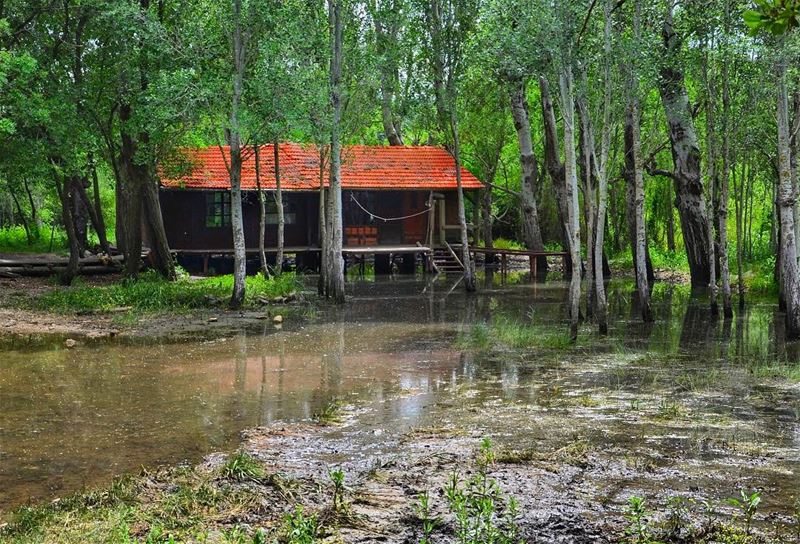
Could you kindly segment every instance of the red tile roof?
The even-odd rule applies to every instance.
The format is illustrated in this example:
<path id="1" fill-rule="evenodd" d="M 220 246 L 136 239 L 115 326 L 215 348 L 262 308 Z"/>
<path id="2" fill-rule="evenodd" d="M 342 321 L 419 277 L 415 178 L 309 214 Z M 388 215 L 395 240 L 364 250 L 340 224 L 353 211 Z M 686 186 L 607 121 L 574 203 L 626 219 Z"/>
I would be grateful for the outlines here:
<path id="1" fill-rule="evenodd" d="M 349 146 L 342 150 L 342 184 L 344 189 L 410 189 L 443 190 L 456 188 L 455 166 L 453 157 L 442 148 L 429 146 Z M 181 173 L 170 177 L 161 169 L 161 185 L 167 188 L 211 189 L 226 189 L 230 187 L 229 175 L 226 164 L 231 160 L 229 147 L 212 147 L 184 150 L 181 160 L 189 164 Z M 313 191 L 319 188 L 319 153 L 317 147 L 292 143 L 280 143 L 279 147 L 282 188 L 291 191 Z M 270 144 L 260 147 L 260 174 L 262 189 L 275 189 L 274 146 Z M 256 189 L 254 150 L 250 148 L 245 150 L 242 171 L 242 189 Z M 479 189 L 483 187 L 479 180 L 462 166 L 462 184 L 465 189 Z M 324 182 L 327 187 L 329 170 L 326 165 L 324 173 Z"/>

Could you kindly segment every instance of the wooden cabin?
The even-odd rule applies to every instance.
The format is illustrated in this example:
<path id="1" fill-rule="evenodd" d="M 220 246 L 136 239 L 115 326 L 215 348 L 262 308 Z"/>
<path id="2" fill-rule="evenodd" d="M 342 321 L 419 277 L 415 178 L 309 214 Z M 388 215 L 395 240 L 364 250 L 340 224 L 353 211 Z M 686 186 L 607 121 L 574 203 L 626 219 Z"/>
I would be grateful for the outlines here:
<path id="1" fill-rule="evenodd" d="M 343 222 L 345 254 L 423 253 L 445 243 L 458 241 L 457 188 L 454 158 L 442 148 L 427 146 L 349 146 L 342 151 Z M 170 246 L 184 263 L 200 256 L 208 267 L 208 256 L 230 254 L 233 250 L 230 212 L 229 147 L 213 147 L 185 150 L 180 160 L 161 168 L 161 205 L 166 232 Z M 319 209 L 320 185 L 327 189 L 329 182 L 329 168 L 324 157 L 321 165 L 319 149 L 315 146 L 281 142 L 278 146 L 278 160 L 284 205 L 284 242 L 286 253 L 295 254 L 300 267 L 316 268 L 319 250 Z M 259 147 L 258 181 L 254 148 L 245 149 L 242 169 L 243 215 L 246 247 L 253 258 L 258 247 L 259 225 L 258 185 L 266 192 L 267 216 L 265 243 L 268 252 L 275 253 L 277 241 L 277 212 L 273 196 L 276 185 L 275 151 L 273 144 Z M 465 192 L 479 191 L 484 186 L 467 170 L 462 168 L 462 185 Z"/>

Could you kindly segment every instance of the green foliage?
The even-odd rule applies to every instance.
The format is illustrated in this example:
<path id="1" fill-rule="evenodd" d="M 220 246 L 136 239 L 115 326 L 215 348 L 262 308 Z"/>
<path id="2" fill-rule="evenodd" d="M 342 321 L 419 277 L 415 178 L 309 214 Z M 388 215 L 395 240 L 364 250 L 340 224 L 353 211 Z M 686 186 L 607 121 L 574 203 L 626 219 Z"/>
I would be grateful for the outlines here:
<path id="1" fill-rule="evenodd" d="M 645 506 L 645 501 L 641 497 L 633 496 L 628 499 L 628 504 L 625 516 L 629 523 L 627 533 L 631 542 L 637 544 L 654 544 L 657 542 L 653 539 L 651 529 L 647 519 L 650 515 Z"/>
<path id="2" fill-rule="evenodd" d="M 258 460 L 247 452 L 240 451 L 230 457 L 222 467 L 221 471 L 221 475 L 225 478 L 237 481 L 254 480 L 258 480 L 264 477 L 265 473 L 264 468 Z"/>
<path id="3" fill-rule="evenodd" d="M 745 22 L 754 35 L 763 30 L 776 36 L 781 35 L 800 26 L 800 4 L 795 0 L 755 0 L 755 9 L 746 10 L 742 15 Z"/>
<path id="4" fill-rule="evenodd" d="M 519 544 L 520 540 L 516 519 L 519 513 L 517 501 L 512 497 L 505 497 L 496 481 L 488 476 L 488 470 L 493 465 L 495 457 L 490 439 L 483 439 L 477 457 L 478 472 L 464 483 L 457 472 L 453 472 L 444 492 L 448 506 L 455 519 L 455 533 L 460 544 Z"/>
<path id="5" fill-rule="evenodd" d="M 457 344 L 464 347 L 473 349 L 486 350 L 493 347 L 502 347 L 516 349 L 529 349 L 533 348 L 554 349 L 565 349 L 572 345 L 568 333 L 561 331 L 557 331 L 552 328 L 529 324 L 499 316 L 489 324 L 475 324 L 468 334 L 461 334 L 457 340 Z"/>
<path id="6" fill-rule="evenodd" d="M 88 286 L 77 282 L 71 287 L 54 289 L 34 299 L 30 304 L 36 309 L 66 313 L 72 312 L 103 311 L 121 307 L 130 307 L 134 313 L 152 313 L 218 307 L 224 304 L 232 289 L 233 279 L 231 275 L 198 279 L 183 278 L 173 282 L 167 281 L 152 271 L 132 280 L 126 280 L 103 286 Z M 287 295 L 300 289 L 299 279 L 293 274 L 289 273 L 267 278 L 258 275 L 247 277 L 247 303 L 254 306 L 261 297 L 271 298 Z"/>
<path id="7" fill-rule="evenodd" d="M 284 541 L 288 544 L 312 544 L 316 542 L 319 529 L 319 521 L 315 515 L 306 515 L 302 506 L 298 505 L 293 513 L 287 514 L 284 519 L 284 523 L 283 532 L 285 536 Z"/>
<path id="8" fill-rule="evenodd" d="M 340 515 L 346 513 L 347 507 L 345 500 L 345 473 L 340 469 L 333 469 L 329 471 L 329 475 L 332 485 L 332 507 L 333 511 L 336 515 Z"/>
<path id="9" fill-rule="evenodd" d="M 430 495 L 427 490 L 418 496 L 417 504 L 415 506 L 415 511 L 422 528 L 422 536 L 419 541 L 419 544 L 432 544 L 431 535 L 440 522 L 440 520 L 432 515 L 432 509 L 430 501 Z"/>
<path id="10" fill-rule="evenodd" d="M 501 237 L 493 240 L 493 246 L 498 249 L 519 250 L 526 250 L 525 246 L 521 243 L 514 240 L 509 240 Z"/>
<path id="11" fill-rule="evenodd" d="M 758 490 L 748 494 L 744 489 L 741 489 L 739 498 L 732 498 L 728 500 L 729 504 L 739 509 L 745 525 L 745 533 L 749 536 L 751 533 L 753 519 L 757 511 L 761 501 L 761 494 Z"/>

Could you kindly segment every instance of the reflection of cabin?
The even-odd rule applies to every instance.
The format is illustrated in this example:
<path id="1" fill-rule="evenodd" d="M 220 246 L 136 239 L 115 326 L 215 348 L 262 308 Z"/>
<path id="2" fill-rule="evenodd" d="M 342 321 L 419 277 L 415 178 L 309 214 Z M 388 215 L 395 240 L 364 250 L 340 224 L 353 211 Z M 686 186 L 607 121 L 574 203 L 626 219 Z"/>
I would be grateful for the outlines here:
<path id="1" fill-rule="evenodd" d="M 344 148 L 342 155 L 343 217 L 345 253 L 422 253 L 444 243 L 458 241 L 457 197 L 454 159 L 442 148 L 421 146 L 416 147 L 354 146 Z M 186 261 L 186 256 L 203 257 L 207 266 L 208 255 L 231 253 L 232 247 L 230 216 L 229 148 L 216 146 L 185 151 L 185 166 L 181 168 L 162 168 L 161 205 L 169 245 Z M 298 264 L 316 267 L 319 243 L 319 213 L 320 175 L 326 189 L 328 185 L 328 164 L 321 169 L 319 152 L 316 147 L 284 142 L 279 147 L 279 162 L 284 204 L 286 252 L 297 254 Z M 254 153 L 251 147 L 245 150 L 242 174 L 244 228 L 247 251 L 258 249 L 259 211 Z M 267 226 L 264 244 L 273 254 L 277 243 L 277 212 L 272 194 L 275 188 L 275 166 L 273 145 L 260 147 L 259 180 L 267 201 Z M 462 168 L 462 183 L 465 191 L 479 190 L 483 186 L 470 172 Z"/>

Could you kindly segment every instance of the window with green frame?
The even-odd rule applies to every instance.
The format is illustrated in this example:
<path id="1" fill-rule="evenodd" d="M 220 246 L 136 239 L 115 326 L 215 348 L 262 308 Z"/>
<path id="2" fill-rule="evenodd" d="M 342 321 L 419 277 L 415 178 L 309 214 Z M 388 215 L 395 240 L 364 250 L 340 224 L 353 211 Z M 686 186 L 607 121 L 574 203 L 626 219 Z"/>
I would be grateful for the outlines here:
<path id="1" fill-rule="evenodd" d="M 205 226 L 209 228 L 227 227 L 231 225 L 231 206 L 230 193 L 226 191 L 206 193 L 206 209 Z"/>

